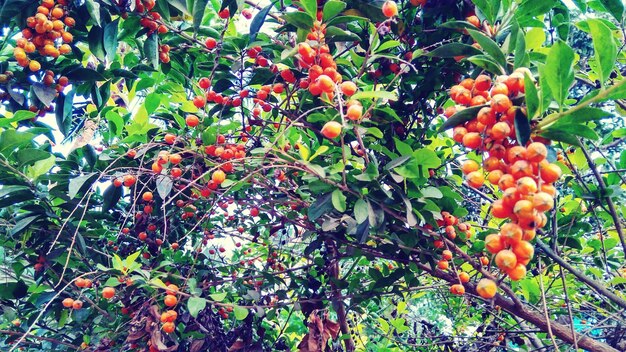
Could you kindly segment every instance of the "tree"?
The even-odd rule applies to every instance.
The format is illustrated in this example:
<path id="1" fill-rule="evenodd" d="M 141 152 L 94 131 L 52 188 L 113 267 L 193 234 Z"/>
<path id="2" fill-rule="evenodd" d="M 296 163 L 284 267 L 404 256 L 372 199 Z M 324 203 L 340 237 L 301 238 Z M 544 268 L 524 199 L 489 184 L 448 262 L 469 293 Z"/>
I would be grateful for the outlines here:
<path id="1" fill-rule="evenodd" d="M 495 350 L 499 349 L 624 351 L 626 277 L 624 223 L 624 100 L 623 4 L 617 0 L 575 1 L 576 10 L 556 1 L 372 1 L 302 0 L 298 2 L 106 0 L 5 0 L 1 3 L 2 43 L 0 47 L 0 146 L 1 290 L 0 346 L 4 350 L 177 351 L 320 351 Z M 571 46 L 573 27 L 587 43 L 581 61 Z"/>

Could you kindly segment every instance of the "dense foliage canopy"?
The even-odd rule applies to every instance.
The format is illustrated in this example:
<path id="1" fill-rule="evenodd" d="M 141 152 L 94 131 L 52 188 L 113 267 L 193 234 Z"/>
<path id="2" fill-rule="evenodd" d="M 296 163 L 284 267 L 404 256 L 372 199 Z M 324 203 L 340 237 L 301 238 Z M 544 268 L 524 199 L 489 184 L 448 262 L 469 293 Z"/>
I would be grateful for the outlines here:
<path id="1" fill-rule="evenodd" d="M 626 350 L 626 240 L 624 227 L 626 174 L 626 104 L 624 3 L 620 0 L 401 0 L 286 0 L 276 1 L 232 0 L 0 0 L 0 350 L 49 351 L 349 351 Z"/>

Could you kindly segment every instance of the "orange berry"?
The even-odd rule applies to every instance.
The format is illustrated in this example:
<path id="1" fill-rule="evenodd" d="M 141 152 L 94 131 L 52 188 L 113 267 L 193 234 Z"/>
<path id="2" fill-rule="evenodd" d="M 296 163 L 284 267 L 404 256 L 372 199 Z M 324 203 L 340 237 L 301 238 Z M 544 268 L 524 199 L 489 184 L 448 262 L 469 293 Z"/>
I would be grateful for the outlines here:
<path id="1" fill-rule="evenodd" d="M 51 17 L 55 19 L 59 19 L 63 17 L 64 16 L 64 12 L 61 8 L 57 7 L 53 9 L 52 10 L 50 13 Z"/>
<path id="2" fill-rule="evenodd" d="M 512 103 L 510 99 L 506 95 L 502 94 L 497 94 L 492 96 L 491 105 L 492 109 L 497 113 L 502 113 L 507 111 L 512 105 Z"/>
<path id="3" fill-rule="evenodd" d="M 526 176 L 517 180 L 517 191 L 518 191 L 520 195 L 525 195 L 532 194 L 536 192 L 537 192 L 537 184 L 533 178 Z"/>
<path id="4" fill-rule="evenodd" d="M 465 291 L 465 289 L 463 285 L 461 284 L 453 284 L 450 288 L 450 292 L 455 295 L 464 295 Z"/>
<path id="5" fill-rule="evenodd" d="M 503 271 L 507 271 L 513 269 L 517 264 L 517 258 L 511 250 L 505 249 L 500 251 L 496 254 L 495 261 L 496 265 Z"/>
<path id="6" fill-rule="evenodd" d="M 149 202 L 153 200 L 153 196 L 152 192 L 145 192 L 144 194 L 143 192 L 142 198 L 144 201 Z"/>
<path id="7" fill-rule="evenodd" d="M 468 132 L 463 136 L 463 140 L 462 141 L 464 146 L 471 149 L 476 149 L 480 147 L 482 143 L 482 139 L 479 133 L 475 132 Z"/>
<path id="8" fill-rule="evenodd" d="M 162 323 L 173 322 L 176 320 L 178 315 L 176 311 L 172 310 L 168 310 L 168 311 L 162 313 L 160 319 L 160 320 Z"/>
<path id="9" fill-rule="evenodd" d="M 329 139 L 333 139 L 339 136 L 341 132 L 342 127 L 341 124 L 335 121 L 328 121 L 323 127 L 321 131 L 322 135 L 325 137 Z"/>
<path id="10" fill-rule="evenodd" d="M 349 106 L 346 112 L 346 116 L 351 120 L 355 121 L 359 120 L 362 116 L 363 111 L 363 107 L 359 104 L 354 104 L 350 106 Z"/>
<path id="11" fill-rule="evenodd" d="M 476 287 L 476 292 L 477 290 L 478 295 L 485 299 L 489 299 L 494 297 L 497 291 L 497 287 L 496 283 L 492 280 L 486 278 L 482 278 L 478 283 Z"/>
<path id="12" fill-rule="evenodd" d="M 507 161 L 512 164 L 520 160 L 526 160 L 527 154 L 527 149 L 521 146 L 513 146 L 507 151 L 506 158 Z"/>
<path id="13" fill-rule="evenodd" d="M 383 14 L 388 18 L 396 16 L 398 12 L 397 4 L 393 1 L 388 0 L 383 4 L 382 9 Z"/>
<path id="14" fill-rule="evenodd" d="M 32 72 L 36 72 L 40 70 L 41 68 L 41 66 L 39 62 L 35 60 L 31 60 L 29 63 L 29 68 Z"/>
<path id="15" fill-rule="evenodd" d="M 172 295 L 166 295 L 165 299 L 164 300 L 164 304 L 169 307 L 172 307 L 176 305 L 177 304 L 177 300 L 176 296 Z"/>
<path id="16" fill-rule="evenodd" d="M 485 266 L 489 264 L 489 258 L 485 257 L 487 256 L 484 256 L 480 257 L 480 263 Z"/>
<path id="17" fill-rule="evenodd" d="M 162 329 L 165 333 L 173 333 L 175 330 L 175 324 L 172 322 L 167 322 L 163 324 Z"/>
<path id="18" fill-rule="evenodd" d="M 484 242 L 485 242 L 485 247 L 490 253 L 495 254 L 504 249 L 504 242 L 502 236 L 498 234 L 490 234 L 488 235 L 487 235 Z"/>
<path id="19" fill-rule="evenodd" d="M 487 180 L 493 185 L 497 185 L 500 179 L 504 174 L 501 170 L 494 170 L 490 172 L 489 172 L 487 176 Z"/>
<path id="20" fill-rule="evenodd" d="M 341 83 L 341 89 L 343 94 L 347 96 L 351 96 L 356 92 L 357 88 L 357 87 L 355 83 L 350 81 L 346 81 L 346 82 Z"/>
<path id="21" fill-rule="evenodd" d="M 71 298 L 66 298 L 62 301 L 62 305 L 66 308 L 71 308 L 73 306 L 74 300 Z"/>
<path id="22" fill-rule="evenodd" d="M 478 112 L 476 117 L 478 121 L 484 125 L 491 125 L 496 123 L 496 116 L 492 109 L 488 107 L 484 107 Z"/>
<path id="23" fill-rule="evenodd" d="M 500 199 L 496 200 L 492 203 L 491 211 L 491 215 L 495 217 L 495 218 L 499 218 L 502 219 L 510 217 L 512 214 L 512 209 L 509 207 L 504 205 L 503 200 Z"/>
<path id="24" fill-rule="evenodd" d="M 124 186 L 128 187 L 132 187 L 135 184 L 136 180 L 135 176 L 131 175 L 125 175 L 123 178 L 123 182 Z"/>
<path id="25" fill-rule="evenodd" d="M 112 287 L 106 287 L 102 290 L 102 294 L 103 298 L 108 299 L 112 299 L 115 294 L 115 289 Z"/>
<path id="26" fill-rule="evenodd" d="M 497 95 L 502 95 L 507 96 L 509 95 L 509 91 L 507 86 L 503 83 L 498 83 L 494 84 L 490 92 L 490 95 L 493 97 Z"/>
<path id="27" fill-rule="evenodd" d="M 516 256 L 519 262 L 523 262 L 523 261 L 532 259 L 534 252 L 534 248 L 530 242 L 522 240 L 512 245 L 512 251 Z"/>
<path id="28" fill-rule="evenodd" d="M 526 176 L 531 176 L 533 175 L 533 171 L 531 166 L 527 161 L 523 160 L 517 160 L 510 168 L 510 173 L 515 179 L 519 179 Z"/>
<path id="29" fill-rule="evenodd" d="M 465 283 L 469 282 L 470 278 L 469 274 L 465 272 L 460 272 L 458 276 L 459 276 L 459 280 L 463 283 Z"/>
<path id="30" fill-rule="evenodd" d="M 483 186 L 485 179 L 483 173 L 480 171 L 473 171 L 466 176 L 466 180 L 469 186 L 470 186 L 474 188 L 479 188 Z"/>
<path id="31" fill-rule="evenodd" d="M 185 118 L 185 122 L 188 127 L 195 127 L 199 125 L 199 118 L 195 115 L 189 115 Z"/>
<path id="32" fill-rule="evenodd" d="M 483 75 L 479 75 L 476 79 L 474 83 L 474 88 L 479 91 L 488 91 L 491 86 L 491 79 L 489 76 Z"/>
<path id="33" fill-rule="evenodd" d="M 318 77 L 317 76 L 316 82 L 321 90 L 323 91 L 321 92 L 333 92 L 333 91 L 335 87 L 335 82 L 328 76 L 324 74 L 323 74 Z"/>
<path id="34" fill-rule="evenodd" d="M 499 122 L 495 124 L 494 124 L 491 130 L 491 136 L 494 140 L 498 140 L 498 141 L 502 140 L 506 138 L 510 135 L 511 131 L 511 129 L 510 125 L 506 122 Z"/>
<path id="35" fill-rule="evenodd" d="M 463 142 L 463 138 L 467 132 L 468 132 L 466 128 L 461 126 L 458 126 L 453 129 L 453 138 L 457 143 L 461 143 Z"/>
<path id="36" fill-rule="evenodd" d="M 526 147 L 527 154 L 526 158 L 530 162 L 540 162 L 546 158 L 548 153 L 547 147 L 542 143 L 538 142 L 534 142 L 530 144 Z"/>
<path id="37" fill-rule="evenodd" d="M 539 192 L 534 195 L 532 200 L 533 204 L 533 206 L 537 211 L 544 212 L 550 210 L 554 207 L 554 198 L 549 194 L 545 192 Z"/>
<path id="38" fill-rule="evenodd" d="M 73 303 L 72 308 L 76 310 L 78 310 L 82 308 L 83 306 L 83 302 L 79 300 L 75 300 Z"/>
<path id="39" fill-rule="evenodd" d="M 515 244 L 522 240 L 523 232 L 522 228 L 518 225 L 513 223 L 506 223 L 501 227 L 500 232 L 502 238 L 506 244 L 514 245 Z"/>
<path id="40" fill-rule="evenodd" d="M 466 175 L 472 172 L 477 171 L 480 169 L 480 165 L 475 161 L 470 159 L 463 162 L 463 163 L 461 167 L 462 172 Z"/>
<path id="41" fill-rule="evenodd" d="M 534 209 L 533 204 L 532 202 L 528 200 L 523 199 L 518 201 L 517 201 L 514 207 L 513 211 L 515 215 L 519 218 L 528 219 L 532 219 L 534 216 L 534 212 L 533 214 Z"/>
<path id="42" fill-rule="evenodd" d="M 515 267 L 507 271 L 506 272 L 511 280 L 516 281 L 518 281 L 525 277 L 527 272 L 526 267 L 526 266 L 520 263 L 518 263 Z"/>
<path id="43" fill-rule="evenodd" d="M 549 163 L 545 160 L 539 164 L 540 176 L 543 181 L 547 183 L 552 183 L 558 180 L 561 176 L 562 172 L 560 168 L 555 164 Z"/>
<path id="44" fill-rule="evenodd" d="M 226 174 L 221 170 L 218 170 L 214 171 L 211 178 L 214 183 L 218 185 L 222 184 L 224 182 L 226 178 Z"/>
<path id="45" fill-rule="evenodd" d="M 451 251 L 449 250 L 444 250 L 442 253 L 442 259 L 447 260 L 451 260 L 453 255 Z"/>
<path id="46" fill-rule="evenodd" d="M 439 260 L 437 264 L 437 267 L 442 270 L 447 270 L 449 266 L 449 262 L 446 260 Z"/>
<path id="47" fill-rule="evenodd" d="M 522 239 L 525 241 L 530 241 L 534 239 L 536 235 L 536 231 L 533 229 L 524 229 Z"/>

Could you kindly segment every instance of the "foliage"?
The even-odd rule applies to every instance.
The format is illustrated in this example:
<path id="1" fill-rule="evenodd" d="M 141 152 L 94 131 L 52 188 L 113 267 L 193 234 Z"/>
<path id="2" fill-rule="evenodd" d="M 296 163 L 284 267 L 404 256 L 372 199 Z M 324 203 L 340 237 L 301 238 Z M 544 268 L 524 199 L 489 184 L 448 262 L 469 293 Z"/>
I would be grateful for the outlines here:
<path id="1" fill-rule="evenodd" d="M 624 61 L 624 4 L 616 0 L 562 2 L 541 0 L 405 1 L 325 0 L 311 1 L 101 0 L 0 1 L 0 99 L 0 217 L 1 221 L 0 350 L 176 351 L 327 351 L 488 350 L 499 346 L 523 350 L 580 348 L 591 351 L 625 350 L 626 281 L 624 222 L 626 81 L 620 69 Z M 547 146 L 541 162 L 528 160 L 529 185 L 517 177 L 511 188 L 536 187 L 519 200 L 535 201 L 539 192 L 549 193 L 555 204 L 535 207 L 529 218 L 518 211 L 497 215 L 507 193 L 498 176 L 515 173 L 515 163 L 500 155 L 493 170 L 487 165 L 495 143 L 504 149 Z M 503 251 L 529 241 L 531 256 L 513 255 L 515 272 L 502 262 Z M 513 225 L 524 226 L 524 237 L 503 240 L 502 248 L 493 247 Z M 494 120 L 477 127 L 482 113 L 491 108 Z M 548 170 L 557 178 L 545 180 Z"/>

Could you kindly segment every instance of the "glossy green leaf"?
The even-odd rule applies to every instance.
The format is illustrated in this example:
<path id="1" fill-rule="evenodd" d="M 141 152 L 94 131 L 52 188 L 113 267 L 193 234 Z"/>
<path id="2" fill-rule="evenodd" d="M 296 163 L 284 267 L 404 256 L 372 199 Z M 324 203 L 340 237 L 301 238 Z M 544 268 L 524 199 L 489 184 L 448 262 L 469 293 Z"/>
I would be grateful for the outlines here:
<path id="1" fill-rule="evenodd" d="M 592 67 L 596 72 L 600 78 L 601 83 L 606 82 L 614 68 L 617 55 L 617 48 L 611 30 L 601 21 L 594 19 L 589 19 L 588 22 L 593 42 L 594 51 L 594 55 L 596 62 Z"/>
<path id="2" fill-rule="evenodd" d="M 569 89 L 573 83 L 574 79 L 574 75 L 573 66 L 575 57 L 574 52 L 565 42 L 557 41 L 551 48 L 547 57 L 545 68 L 541 79 L 546 81 L 554 98 L 562 107 L 569 94 Z"/>

